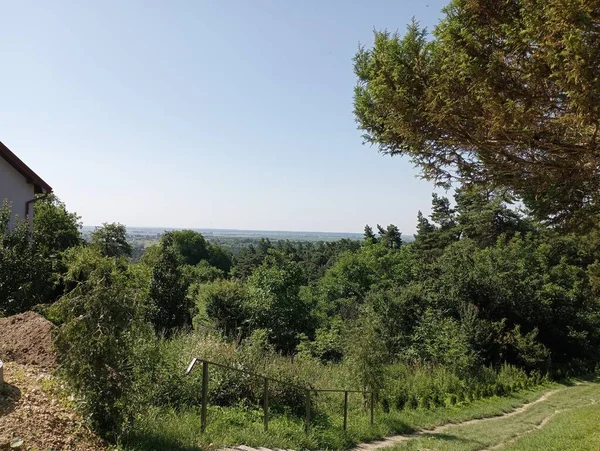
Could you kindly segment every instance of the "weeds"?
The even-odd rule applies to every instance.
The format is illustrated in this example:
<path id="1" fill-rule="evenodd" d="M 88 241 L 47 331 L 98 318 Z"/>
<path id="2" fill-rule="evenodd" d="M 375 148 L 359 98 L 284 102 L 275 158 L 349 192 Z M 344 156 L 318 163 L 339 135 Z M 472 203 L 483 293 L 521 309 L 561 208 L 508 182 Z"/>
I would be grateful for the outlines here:
<path id="1" fill-rule="evenodd" d="M 375 426 L 370 425 L 366 400 L 360 392 L 349 395 L 348 431 L 343 431 L 343 393 L 312 393 L 311 398 L 312 418 L 310 434 L 304 432 L 305 387 L 357 389 L 351 385 L 352 366 L 348 363 L 324 364 L 315 359 L 303 356 L 293 359 L 278 355 L 256 336 L 237 348 L 216 336 L 195 333 L 158 341 L 152 345 L 152 365 L 136 370 L 140 374 L 134 387 L 135 402 L 131 403 L 130 421 L 120 440 L 125 449 L 136 450 L 164 449 L 187 450 L 209 445 L 241 444 L 300 449 L 346 449 L 357 442 L 376 438 L 387 434 L 408 432 L 417 428 L 442 422 L 452 415 L 481 415 L 518 404 L 540 392 L 539 384 L 547 382 L 536 373 L 531 375 L 509 365 L 496 369 L 486 367 L 467 375 L 459 375 L 442 366 L 412 366 L 398 363 L 386 367 L 377 401 Z M 273 383 L 269 385 L 270 417 L 268 434 L 263 431 L 263 412 L 261 406 L 263 391 L 262 380 L 240 372 L 214 367 L 209 370 L 208 425 L 205 434 L 200 434 L 201 371 L 195 370 L 188 376 L 184 376 L 185 369 L 193 357 L 214 361 L 291 383 L 295 386 Z M 138 352 L 149 353 L 146 343 Z"/>

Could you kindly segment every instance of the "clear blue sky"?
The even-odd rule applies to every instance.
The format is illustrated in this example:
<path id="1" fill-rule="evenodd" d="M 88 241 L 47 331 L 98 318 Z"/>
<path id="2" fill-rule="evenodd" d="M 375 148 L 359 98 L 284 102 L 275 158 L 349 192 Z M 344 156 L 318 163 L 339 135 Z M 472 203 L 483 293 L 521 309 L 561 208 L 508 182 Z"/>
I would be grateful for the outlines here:
<path id="1" fill-rule="evenodd" d="M 355 81 L 351 61 L 359 42 L 371 45 L 373 29 L 403 30 L 413 16 L 430 28 L 437 23 L 444 0 L 360 1 L 198 1 L 1 1 L 0 53 L 3 62 L 0 77 L 0 139 L 44 178 L 71 210 L 79 213 L 87 226 L 116 221 L 132 226 L 203 227 L 275 230 L 361 231 L 365 223 L 397 224 L 404 233 L 414 233 L 417 210 L 429 211 L 431 184 L 415 178 L 416 171 L 407 159 L 385 157 L 363 144 L 352 113 L 352 98 Z"/>

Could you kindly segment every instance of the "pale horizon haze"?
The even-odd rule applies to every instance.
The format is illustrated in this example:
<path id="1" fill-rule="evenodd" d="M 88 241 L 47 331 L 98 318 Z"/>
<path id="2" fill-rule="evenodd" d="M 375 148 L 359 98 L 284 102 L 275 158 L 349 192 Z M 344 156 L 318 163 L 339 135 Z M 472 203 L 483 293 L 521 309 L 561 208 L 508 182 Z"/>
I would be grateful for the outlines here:
<path id="1" fill-rule="evenodd" d="M 0 82 L 0 140 L 54 188 L 56 195 L 89 226 L 118 221 L 129 226 L 347 232 L 361 232 L 365 224 L 396 224 L 406 236 L 415 232 L 417 210 L 429 213 L 433 185 L 416 177 L 418 173 L 407 158 L 381 156 L 375 147 L 364 146 L 353 116 L 353 91 L 356 81 L 351 61 L 360 43 L 371 47 L 374 29 L 404 30 L 413 17 L 431 30 L 438 21 L 446 1 L 430 0 L 423 2 L 405 0 L 368 2 L 322 1 L 124 1 L 0 1 L 3 22 L 0 31 L 0 53 L 4 59 Z"/>

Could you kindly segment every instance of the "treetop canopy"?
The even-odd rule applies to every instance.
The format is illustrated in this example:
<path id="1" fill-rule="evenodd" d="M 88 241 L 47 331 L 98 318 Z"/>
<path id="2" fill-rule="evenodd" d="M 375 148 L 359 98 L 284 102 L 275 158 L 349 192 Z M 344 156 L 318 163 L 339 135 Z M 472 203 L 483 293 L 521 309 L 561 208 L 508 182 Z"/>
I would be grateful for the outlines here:
<path id="1" fill-rule="evenodd" d="M 381 152 L 392 155 L 408 155 L 421 170 L 424 177 L 443 185 L 455 180 L 507 188 L 520 197 L 540 218 L 559 225 L 582 224 L 591 214 L 598 215 L 600 208 L 600 165 L 598 137 L 600 113 L 600 4 L 597 0 L 454 0 L 444 10 L 444 16 L 431 36 L 414 21 L 404 36 L 377 30 L 372 49 L 361 47 L 355 57 L 355 72 L 359 80 L 355 89 L 354 112 L 365 141 L 378 146 Z"/>

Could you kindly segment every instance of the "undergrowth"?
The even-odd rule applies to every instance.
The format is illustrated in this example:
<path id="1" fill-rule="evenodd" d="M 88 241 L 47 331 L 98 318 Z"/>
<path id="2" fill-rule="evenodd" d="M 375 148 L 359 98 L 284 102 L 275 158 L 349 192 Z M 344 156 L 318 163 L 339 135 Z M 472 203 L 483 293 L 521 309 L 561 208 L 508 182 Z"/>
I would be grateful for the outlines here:
<path id="1" fill-rule="evenodd" d="M 497 369 L 483 367 L 460 375 L 442 366 L 420 366 L 398 363 L 386 366 L 383 376 L 382 389 L 376 394 L 375 423 L 372 427 L 369 420 L 369 397 L 358 393 L 349 394 L 348 431 L 343 431 L 343 393 L 312 393 L 311 398 L 311 427 L 309 435 L 304 432 L 305 398 L 306 388 L 336 388 L 353 390 L 359 388 L 350 385 L 352 368 L 348 363 L 325 364 L 307 356 L 284 357 L 277 354 L 258 336 L 237 347 L 215 336 L 193 333 L 149 344 L 146 340 L 136 351 L 136 378 L 126 403 L 129 419 L 118 440 L 126 450 L 172 449 L 181 450 L 212 446 L 241 444 L 300 449 L 346 449 L 358 442 L 377 438 L 394 433 L 402 433 L 452 420 L 496 414 L 537 396 L 549 382 L 538 373 L 530 374 L 506 364 Z M 193 357 L 217 362 L 274 378 L 293 385 L 269 383 L 270 418 L 268 434 L 264 432 L 262 410 L 263 380 L 243 373 L 211 366 L 209 371 L 208 424 L 205 434 L 200 434 L 200 417 L 202 374 L 200 366 L 186 377 L 185 370 Z"/>
<path id="2" fill-rule="evenodd" d="M 342 430 L 342 415 L 334 411 L 316 415 L 309 434 L 305 434 L 303 419 L 296 416 L 275 414 L 270 420 L 268 433 L 263 430 L 262 411 L 258 409 L 210 406 L 208 410 L 208 425 L 205 434 L 200 433 L 200 413 L 198 408 L 178 409 L 154 407 L 140 415 L 130 433 L 121 436 L 120 445 L 124 451 L 144 451 L 164 449 L 179 450 L 217 449 L 222 446 L 244 444 L 251 446 L 302 450 L 307 449 L 348 449 L 359 443 L 395 434 L 409 433 L 422 428 L 428 428 L 447 423 L 498 415 L 511 410 L 524 403 L 534 400 L 553 384 L 545 384 L 537 387 L 501 397 L 496 396 L 451 407 L 438 407 L 430 409 L 412 409 L 392 410 L 386 414 L 381 408 L 376 409 L 374 426 L 370 426 L 368 413 L 357 410 L 349 413 L 347 432 Z"/>

